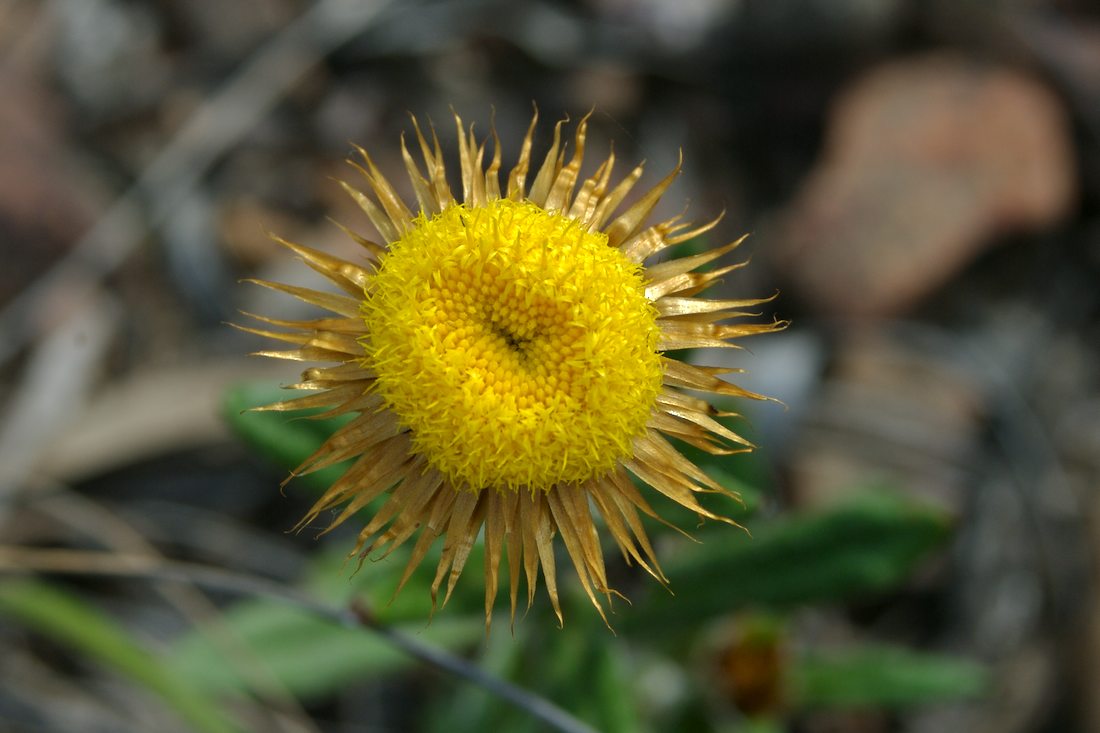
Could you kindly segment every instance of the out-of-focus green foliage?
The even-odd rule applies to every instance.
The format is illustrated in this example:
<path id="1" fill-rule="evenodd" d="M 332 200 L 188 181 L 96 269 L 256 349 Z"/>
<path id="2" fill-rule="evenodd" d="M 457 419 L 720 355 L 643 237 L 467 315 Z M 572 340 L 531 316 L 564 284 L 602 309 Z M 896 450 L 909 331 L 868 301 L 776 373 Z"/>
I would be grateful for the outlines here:
<path id="1" fill-rule="evenodd" d="M 352 682 L 396 672 L 413 665 L 414 661 L 377 636 L 359 628 L 347 627 L 275 601 L 261 600 L 242 603 L 224 615 L 223 621 L 234 635 L 249 646 L 250 663 L 259 664 L 290 693 L 302 700 L 313 700 L 335 692 Z M 223 652 L 204 635 L 194 632 L 173 645 L 168 664 L 173 673 L 209 691 L 232 691 L 246 689 L 247 685 L 237 668 L 226 663 Z M 403 628 L 424 641 L 440 647 L 456 649 L 470 646 L 484 635 L 482 618 L 467 616 L 441 617 L 425 627 L 423 623 Z"/>
<path id="2" fill-rule="evenodd" d="M 623 620 L 633 629 L 652 628 L 655 632 L 681 630 L 676 622 L 686 618 L 698 620 L 749 606 L 791 607 L 796 605 L 857 598 L 889 589 L 904 580 L 919 562 L 947 537 L 951 524 L 943 514 L 884 492 L 859 494 L 849 501 L 823 511 L 752 523 L 751 536 L 721 527 L 699 534 L 700 544 L 684 545 L 665 557 L 664 566 L 675 594 L 652 593 Z"/>
<path id="3" fill-rule="evenodd" d="M 977 697 L 987 689 L 989 682 L 987 668 L 973 662 L 952 657 L 917 653 L 903 649 L 886 647 L 808 653 L 792 667 L 791 684 L 792 694 L 799 708 L 862 708 L 891 709 L 912 707 L 924 704 Z"/>
<path id="4" fill-rule="evenodd" d="M 597 730 L 609 733 L 642 733 L 650 729 L 641 716 L 642 705 L 636 685 L 627 645 L 615 643 L 605 628 L 578 620 L 576 626 L 569 621 L 565 630 L 528 623 L 517 625 L 515 638 L 505 634 L 495 634 L 487 641 L 479 658 L 481 665 L 497 675 L 557 701 Z M 476 733 L 499 730 L 514 733 L 537 733 L 544 729 L 522 711 L 503 704 L 484 691 L 458 687 L 432 708 L 428 730 L 440 733 Z M 575 598 L 577 614 L 584 599 Z"/>
<path id="5" fill-rule="evenodd" d="M 278 599 L 261 598 L 238 602 L 222 616 L 222 624 L 250 649 L 251 662 L 261 664 L 287 691 L 306 701 L 336 692 L 350 682 L 400 671 L 415 662 L 373 633 L 360 628 L 347 627 L 291 606 Z M 346 605 L 353 596 L 361 596 L 383 622 L 397 626 L 423 641 L 449 649 L 464 649 L 475 645 L 484 635 L 484 620 L 479 607 L 481 593 L 456 594 L 447 612 L 432 619 L 431 599 L 427 589 L 431 579 L 428 568 L 420 568 L 404 593 L 388 602 L 402 572 L 407 551 L 398 550 L 387 562 L 365 562 L 359 572 L 351 576 L 356 561 L 345 562 L 344 555 L 321 552 L 303 582 L 311 596 L 338 608 Z M 169 664 L 178 674 L 209 690 L 241 690 L 247 685 L 238 668 L 224 663 L 223 650 L 210 638 L 197 629 L 174 642 Z M 475 564 L 480 561 L 480 546 L 470 561 Z"/>
<path id="6" fill-rule="evenodd" d="M 70 646 L 88 658 L 131 680 L 158 696 L 195 730 L 207 733 L 231 733 L 242 730 L 221 706 L 216 697 L 203 689 L 195 678 L 177 671 L 167 664 L 164 656 L 154 654 L 110 618 L 78 597 L 49 584 L 30 580 L 14 580 L 0 583 L 0 614 L 60 643 Z"/>

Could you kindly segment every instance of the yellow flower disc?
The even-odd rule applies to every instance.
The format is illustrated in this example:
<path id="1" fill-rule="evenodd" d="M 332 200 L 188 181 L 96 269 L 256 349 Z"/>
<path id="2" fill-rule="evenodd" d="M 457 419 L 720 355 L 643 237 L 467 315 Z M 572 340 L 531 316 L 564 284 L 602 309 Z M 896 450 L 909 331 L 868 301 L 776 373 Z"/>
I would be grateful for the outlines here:
<path id="1" fill-rule="evenodd" d="M 456 485 L 471 488 L 548 489 L 557 483 L 581 482 L 613 470 L 618 460 L 630 454 L 632 440 L 644 433 L 663 382 L 656 311 L 645 296 L 641 269 L 608 243 L 606 234 L 587 231 L 574 220 L 527 202 L 498 200 L 481 207 L 452 206 L 429 220 L 420 216 L 407 233 L 390 247 L 369 287 L 362 310 L 370 333 L 363 340 L 367 366 L 376 376 L 375 388 L 411 435 L 414 449 Z"/>

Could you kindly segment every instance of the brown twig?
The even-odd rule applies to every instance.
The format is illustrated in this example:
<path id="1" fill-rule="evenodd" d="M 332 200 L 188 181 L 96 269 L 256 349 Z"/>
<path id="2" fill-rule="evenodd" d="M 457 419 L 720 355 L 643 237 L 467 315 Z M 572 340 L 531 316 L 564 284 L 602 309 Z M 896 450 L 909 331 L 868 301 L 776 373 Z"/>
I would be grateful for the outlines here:
<path id="1" fill-rule="evenodd" d="M 361 599 L 353 599 L 350 608 L 359 625 L 370 629 L 409 655 L 432 667 L 474 683 L 501 699 L 505 700 L 557 730 L 569 733 L 596 733 L 594 729 L 543 698 L 486 672 L 479 667 L 464 659 L 444 652 L 398 630 L 382 624 Z"/>
<path id="2" fill-rule="evenodd" d="M 258 696 L 252 712 L 267 730 L 275 730 L 319 733 L 319 730 L 299 703 L 279 680 L 263 665 L 249 646 L 226 622 L 216 606 L 196 585 L 153 581 L 152 586 L 183 618 L 206 635 L 222 656 Z M 55 486 L 55 494 L 36 501 L 33 508 L 110 550 L 150 557 L 162 562 L 166 559 L 144 535 L 115 513 L 103 506 L 65 487 Z"/>
<path id="3" fill-rule="evenodd" d="M 241 68 L 202 104 L 131 185 L 53 267 L 0 310 L 0 365 L 5 363 L 27 345 L 41 327 L 46 304 L 62 292 L 71 307 L 97 289 L 99 280 L 120 266 L 147 236 L 147 230 L 156 230 L 181 209 L 208 170 L 265 115 L 319 61 L 364 30 L 389 4 L 391 0 L 319 0 L 248 58 Z"/>
<path id="4" fill-rule="evenodd" d="M 364 603 L 353 601 L 348 609 L 331 606 L 271 580 L 201 564 L 172 561 L 141 555 L 97 551 L 32 548 L 0 544 L 0 574 L 37 573 L 114 576 L 186 583 L 245 596 L 261 596 L 276 599 L 342 625 L 370 630 L 412 657 L 434 668 L 473 683 L 562 733 L 596 733 L 594 729 L 546 699 L 488 673 L 464 659 L 424 643 L 379 621 Z"/>

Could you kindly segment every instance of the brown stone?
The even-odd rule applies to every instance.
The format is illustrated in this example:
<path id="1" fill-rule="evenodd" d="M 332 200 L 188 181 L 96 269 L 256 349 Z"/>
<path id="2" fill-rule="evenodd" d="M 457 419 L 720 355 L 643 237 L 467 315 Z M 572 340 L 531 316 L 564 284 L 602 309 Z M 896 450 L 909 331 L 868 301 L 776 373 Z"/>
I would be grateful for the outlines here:
<path id="1" fill-rule="evenodd" d="M 937 55 L 885 65 L 859 80 L 838 100 L 831 114 L 822 158 L 783 217 L 775 253 L 797 293 L 819 309 L 845 316 L 883 316 L 901 312 L 940 286 L 1001 234 L 1050 226 L 1064 216 L 1074 201 L 1076 182 L 1067 118 L 1058 99 L 1038 81 L 1018 71 L 981 65 L 951 56 Z"/>

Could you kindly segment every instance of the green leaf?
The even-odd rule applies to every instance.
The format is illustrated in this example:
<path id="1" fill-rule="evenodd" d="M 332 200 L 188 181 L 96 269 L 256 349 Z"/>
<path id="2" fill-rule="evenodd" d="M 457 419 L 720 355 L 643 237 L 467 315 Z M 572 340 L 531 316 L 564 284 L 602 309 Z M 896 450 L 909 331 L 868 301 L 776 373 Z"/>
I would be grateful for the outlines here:
<path id="1" fill-rule="evenodd" d="M 478 658 L 478 665 L 496 675 L 556 703 L 581 720 L 606 733 L 642 733 L 650 729 L 643 720 L 635 686 L 636 672 L 626 655 L 628 650 L 623 641 L 610 634 L 602 622 L 586 623 L 584 619 L 573 617 L 564 630 L 550 624 L 517 624 L 515 637 L 495 633 L 487 640 Z M 511 733 L 537 733 L 545 728 L 525 712 L 479 689 L 467 686 L 455 688 L 439 698 L 429 711 L 426 730 L 450 733 L 476 733 L 499 730 Z"/>
<path id="2" fill-rule="evenodd" d="M 240 602 L 223 613 L 222 623 L 250 648 L 251 655 L 293 694 L 303 699 L 317 699 L 341 689 L 353 680 L 386 675 L 417 663 L 368 629 L 345 627 L 274 599 L 260 598 Z M 467 594 L 457 589 L 446 614 L 438 614 L 432 622 L 429 589 L 440 550 L 434 547 L 394 603 L 388 603 L 404 568 L 409 549 L 404 546 L 382 561 L 366 561 L 356 573 L 354 560 L 346 563 L 344 550 L 321 552 L 314 560 L 302 584 L 312 596 L 338 607 L 345 607 L 353 596 L 363 597 L 382 622 L 404 630 L 427 642 L 452 650 L 470 646 L 485 636 L 481 588 L 471 588 Z M 176 641 L 170 663 L 179 673 L 205 687 L 241 690 L 247 685 L 238 672 L 223 662 L 219 647 L 196 630 Z M 481 544 L 475 544 L 470 557 L 471 572 L 480 566 Z"/>
<path id="3" fill-rule="evenodd" d="M 954 657 L 925 654 L 891 647 L 873 647 L 826 654 L 818 652 L 807 655 L 796 663 L 791 671 L 791 685 L 794 705 L 800 708 L 901 708 L 979 697 L 988 690 L 989 674 L 985 667 L 975 662 Z"/>
<path id="4" fill-rule="evenodd" d="M 310 417 L 323 411 L 318 409 L 289 412 L 251 412 L 254 408 L 293 398 L 301 393 L 286 390 L 266 383 L 243 383 L 229 387 L 223 398 L 223 414 L 231 428 L 248 444 L 277 465 L 288 470 L 294 469 L 310 456 L 329 436 L 351 418 L 347 417 L 320 419 Z M 327 489 L 347 468 L 348 462 L 344 462 L 295 479 L 319 490 Z"/>
<path id="5" fill-rule="evenodd" d="M 77 597 L 48 584 L 30 580 L 17 580 L 0 583 L 0 614 L 6 615 L 41 634 L 72 648 L 158 695 L 195 729 L 209 733 L 230 733 L 240 729 L 215 702 L 212 696 L 166 665 L 164 660 L 149 652 L 107 616 Z"/>
<path id="6" fill-rule="evenodd" d="M 242 603 L 225 614 L 223 621 L 250 650 L 251 656 L 262 665 L 292 694 L 302 700 L 318 699 L 342 689 L 352 681 L 391 674 L 418 663 L 368 629 L 346 627 L 291 606 L 265 599 Z M 174 647 L 169 664 L 174 673 L 210 690 L 245 690 L 248 686 L 235 669 L 225 664 L 218 647 L 197 632 L 182 639 Z M 455 649 L 473 644 L 484 635 L 483 617 L 441 616 L 428 625 L 421 623 L 400 628 L 426 642 L 446 648 Z"/>
<path id="7" fill-rule="evenodd" d="M 594 699 L 599 703 L 596 711 L 599 723 L 596 729 L 610 733 L 636 733 L 646 729 L 639 714 L 639 707 L 630 664 L 624 646 L 609 639 L 593 646 L 594 659 L 591 665 L 594 684 L 582 686 L 580 690 L 581 694 L 591 695 L 594 691 Z"/>
<path id="8" fill-rule="evenodd" d="M 680 543 L 677 553 L 666 553 L 663 564 L 674 594 L 652 593 L 646 599 L 636 599 L 633 609 L 621 618 L 632 629 L 675 631 L 683 619 L 699 620 L 748 606 L 787 608 L 803 604 L 851 599 L 881 592 L 898 585 L 930 551 L 940 545 L 949 534 L 950 523 L 945 514 L 931 508 L 916 505 L 883 491 L 859 496 L 824 511 L 758 523 L 752 527 L 752 536 L 731 528 L 718 528 L 699 535 L 701 544 Z"/>

